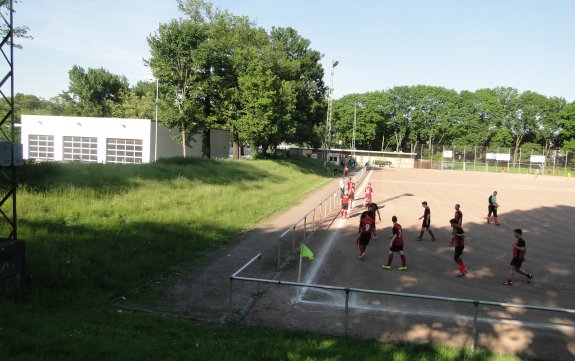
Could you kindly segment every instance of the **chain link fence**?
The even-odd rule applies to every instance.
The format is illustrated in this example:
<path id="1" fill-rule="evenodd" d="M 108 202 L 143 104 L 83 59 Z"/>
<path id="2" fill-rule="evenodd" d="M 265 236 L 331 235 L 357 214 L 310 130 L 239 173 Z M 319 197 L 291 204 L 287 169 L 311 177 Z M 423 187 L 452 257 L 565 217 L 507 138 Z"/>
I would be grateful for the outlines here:
<path id="1" fill-rule="evenodd" d="M 574 152 L 559 150 L 550 150 L 546 155 L 543 151 L 528 147 L 516 149 L 507 147 L 493 147 L 450 145 L 427 145 L 423 144 L 415 148 L 417 154 L 414 168 L 426 169 L 472 171 L 496 172 L 520 174 L 551 175 L 571 177 L 575 173 Z"/>

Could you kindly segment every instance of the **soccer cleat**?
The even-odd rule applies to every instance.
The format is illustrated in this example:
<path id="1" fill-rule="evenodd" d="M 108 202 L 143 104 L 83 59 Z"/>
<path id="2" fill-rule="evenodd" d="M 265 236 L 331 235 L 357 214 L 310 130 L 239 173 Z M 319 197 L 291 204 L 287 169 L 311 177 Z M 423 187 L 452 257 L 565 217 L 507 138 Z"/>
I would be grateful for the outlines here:
<path id="1" fill-rule="evenodd" d="M 432 239 L 432 242 L 435 242 L 436 240 L 436 239 L 434 236 Z"/>
<path id="2" fill-rule="evenodd" d="M 512 286 L 512 282 L 510 281 L 506 281 L 502 283 L 502 285 L 511 286 Z"/>
<path id="3" fill-rule="evenodd" d="M 464 272 L 460 272 L 457 276 L 459 278 L 465 277 L 465 273 Z"/>
<path id="4" fill-rule="evenodd" d="M 419 241 L 421 241 L 421 239 L 422 238 L 418 237 L 414 240 Z"/>
<path id="5" fill-rule="evenodd" d="M 528 274 L 527 278 L 527 282 L 530 283 L 531 283 L 531 281 L 533 277 L 533 276 L 532 274 Z"/>
<path id="6" fill-rule="evenodd" d="M 399 270 L 406 271 L 408 269 L 407 266 L 403 266 L 396 268 Z"/>
<path id="7" fill-rule="evenodd" d="M 386 270 L 391 270 L 391 266 L 387 265 L 383 265 L 382 268 Z"/>

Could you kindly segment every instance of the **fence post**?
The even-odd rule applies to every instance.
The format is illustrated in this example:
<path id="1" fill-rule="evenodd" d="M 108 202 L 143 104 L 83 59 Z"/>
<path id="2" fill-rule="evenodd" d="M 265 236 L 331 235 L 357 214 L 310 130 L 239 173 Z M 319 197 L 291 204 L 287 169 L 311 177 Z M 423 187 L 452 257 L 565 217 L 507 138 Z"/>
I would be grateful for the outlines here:
<path id="1" fill-rule="evenodd" d="M 466 169 L 466 148 L 464 145 L 463 156 L 463 170 L 465 173 Z"/>
<path id="2" fill-rule="evenodd" d="M 521 174 L 521 169 L 522 153 L 522 148 L 520 148 L 519 157 L 519 174 Z"/>
<path id="3" fill-rule="evenodd" d="M 304 222 L 303 237 L 303 241 L 307 240 L 306 239 L 307 223 L 307 216 L 308 215 L 304 216 Z"/>
<path id="4" fill-rule="evenodd" d="M 311 232 L 314 232 L 315 230 L 315 216 L 316 210 L 314 207 L 312 218 L 312 228 Z"/>
<path id="5" fill-rule="evenodd" d="M 292 228 L 292 254 L 295 254 L 295 239 L 296 225 L 294 224 Z"/>
<path id="6" fill-rule="evenodd" d="M 568 159 L 568 155 L 569 151 L 566 151 L 565 162 L 565 176 L 568 176 L 567 167 Z"/>
<path id="7" fill-rule="evenodd" d="M 478 301 L 474 301 L 474 313 L 473 324 L 472 339 L 471 350 L 474 351 L 476 346 L 477 338 L 478 334 L 477 333 L 477 320 L 479 303 Z"/>
<path id="8" fill-rule="evenodd" d="M 346 295 L 345 300 L 345 306 L 344 313 L 345 311 L 344 327 L 344 336 L 348 337 L 347 336 L 348 332 L 348 323 L 349 303 L 349 298 L 350 290 L 351 289 L 347 288 L 345 290 Z"/>

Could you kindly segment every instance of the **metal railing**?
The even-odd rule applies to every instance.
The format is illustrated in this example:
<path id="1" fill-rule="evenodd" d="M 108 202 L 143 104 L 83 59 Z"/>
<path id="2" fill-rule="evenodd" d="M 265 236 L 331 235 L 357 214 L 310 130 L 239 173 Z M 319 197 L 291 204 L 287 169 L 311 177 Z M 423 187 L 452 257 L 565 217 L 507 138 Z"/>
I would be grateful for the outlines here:
<path id="1" fill-rule="evenodd" d="M 348 334 L 349 300 L 350 294 L 354 292 L 359 293 L 408 298 L 421 299 L 455 303 L 472 304 L 474 307 L 472 329 L 472 335 L 470 348 L 474 350 L 477 343 L 477 321 L 479 308 L 480 304 L 486 306 L 507 307 L 575 315 L 575 309 L 570 309 L 519 304 L 468 299 L 407 293 L 375 290 L 347 287 L 313 284 L 307 284 L 289 281 L 267 279 L 237 276 L 254 262 L 261 258 L 261 253 L 254 257 L 231 276 L 230 277 L 229 296 L 228 315 L 228 319 L 231 320 L 233 316 L 233 282 L 237 281 L 254 282 L 258 284 L 258 292 L 261 284 L 270 284 L 280 286 L 292 286 L 300 288 L 307 288 L 337 291 L 345 293 L 345 300 L 343 305 L 344 313 L 344 335 Z"/>
<path id="2" fill-rule="evenodd" d="M 277 257 L 277 271 L 281 271 L 282 259 L 282 251 L 289 257 L 294 255 L 299 248 L 295 243 L 305 243 L 309 236 L 315 232 L 323 221 L 336 209 L 341 209 L 340 200 L 340 191 L 339 188 L 324 199 L 310 211 L 297 221 L 280 235 L 277 240 L 278 244 Z M 363 167 L 351 177 L 355 182 L 359 183 L 367 171 L 367 167 Z M 286 248 L 289 251 L 285 252 Z"/>

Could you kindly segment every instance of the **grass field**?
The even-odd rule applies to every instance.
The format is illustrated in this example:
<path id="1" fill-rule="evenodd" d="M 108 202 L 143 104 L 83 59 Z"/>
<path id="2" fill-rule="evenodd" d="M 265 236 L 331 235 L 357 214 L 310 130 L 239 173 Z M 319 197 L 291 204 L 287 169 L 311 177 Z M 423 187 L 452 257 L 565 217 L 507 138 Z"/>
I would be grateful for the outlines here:
<path id="1" fill-rule="evenodd" d="M 395 360 L 463 360 L 486 361 L 520 359 L 433 346 L 409 345 L 386 345 L 370 340 L 348 339 L 259 327 L 211 325 L 160 316 L 128 313 L 115 309 L 112 299 L 172 267 L 209 253 L 223 245 L 234 241 L 260 221 L 289 206 L 330 179 L 321 174 L 321 163 L 310 159 L 286 161 L 263 160 L 242 162 L 189 160 L 170 160 L 148 165 L 50 164 L 27 165 L 19 170 L 18 212 L 19 216 L 19 238 L 26 241 L 27 256 L 28 287 L 20 292 L 3 292 L 0 301 L 0 360 Z M 257 203 L 259 207 L 241 207 Z"/>

